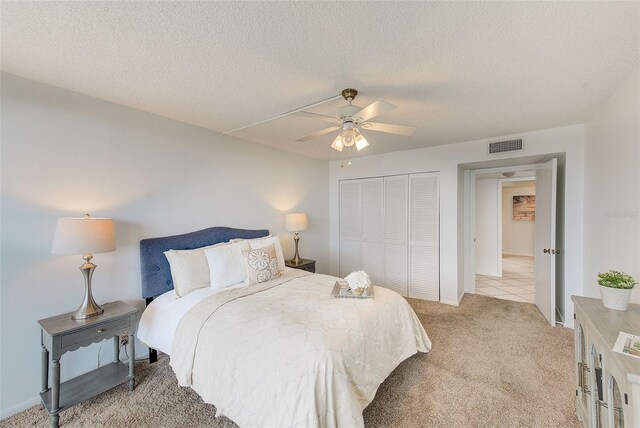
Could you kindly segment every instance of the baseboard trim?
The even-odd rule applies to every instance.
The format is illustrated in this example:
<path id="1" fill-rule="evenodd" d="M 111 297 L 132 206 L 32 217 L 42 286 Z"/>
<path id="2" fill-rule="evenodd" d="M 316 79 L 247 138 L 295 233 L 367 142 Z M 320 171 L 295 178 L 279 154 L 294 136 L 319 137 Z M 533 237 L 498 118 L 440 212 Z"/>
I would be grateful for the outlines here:
<path id="1" fill-rule="evenodd" d="M 492 277 L 497 278 L 501 278 L 502 276 L 497 274 L 496 272 L 489 273 L 483 272 L 485 273 L 476 271 L 476 275 L 479 275 Z"/>
<path id="2" fill-rule="evenodd" d="M 33 397 L 22 402 L 12 406 L 5 409 L 0 410 L 0 419 L 4 419 L 14 415 L 35 405 L 39 404 L 41 401 L 39 395 L 34 397 Z"/>
<path id="3" fill-rule="evenodd" d="M 510 252 L 503 252 L 502 255 L 505 256 L 511 256 L 528 257 L 534 257 L 534 254 L 529 254 Z"/>
<path id="4" fill-rule="evenodd" d="M 459 306 L 460 302 L 461 301 L 452 301 L 440 300 L 440 303 L 452 306 Z"/>

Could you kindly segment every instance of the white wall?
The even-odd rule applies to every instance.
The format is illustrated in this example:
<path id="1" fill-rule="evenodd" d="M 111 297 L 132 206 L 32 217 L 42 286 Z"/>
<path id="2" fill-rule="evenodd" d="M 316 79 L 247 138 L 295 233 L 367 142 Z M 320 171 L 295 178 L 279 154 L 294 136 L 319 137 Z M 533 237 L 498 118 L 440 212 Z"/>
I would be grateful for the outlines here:
<path id="1" fill-rule="evenodd" d="M 502 253 L 507 255 L 528 256 L 534 256 L 535 250 L 535 221 L 519 221 L 513 220 L 513 196 L 524 195 L 535 195 L 535 186 L 521 187 L 508 187 L 502 186 Z"/>
<path id="2" fill-rule="evenodd" d="M 332 162 L 330 166 L 330 215 L 331 229 L 330 252 L 332 274 L 338 274 L 339 242 L 339 180 L 345 179 L 422 172 L 438 172 L 440 189 L 440 285 L 442 302 L 457 305 L 463 294 L 462 277 L 458 282 L 458 226 L 459 222 L 458 203 L 459 177 L 463 177 L 458 168 L 459 164 L 515 157 L 513 154 L 487 155 L 487 139 L 469 142 L 396 152 L 379 155 L 354 158 L 351 166 L 341 168 L 341 162 Z M 583 163 L 584 125 L 574 125 L 559 128 L 516 134 L 525 138 L 525 151 L 517 153 L 519 157 L 556 153 L 566 153 L 566 195 L 567 199 L 565 217 L 566 226 L 565 281 L 567 285 L 564 294 L 567 311 L 572 310 L 570 299 L 571 294 L 580 294 L 582 287 L 582 272 L 583 231 L 582 220 L 583 192 Z M 370 143 L 375 144 L 375 139 L 372 134 Z"/>
<path id="3" fill-rule="evenodd" d="M 500 203 L 500 183 L 498 179 L 494 178 L 489 178 L 481 179 L 479 176 L 476 181 L 475 252 L 476 274 L 493 276 L 498 277 L 502 276 L 501 253 L 501 244 L 499 239 L 500 215 L 499 209 Z"/>
<path id="4" fill-rule="evenodd" d="M 219 225 L 243 228 L 267 228 L 276 233 L 283 233 L 285 213 L 294 210 L 307 211 L 310 228 L 302 234 L 301 255 L 316 259 L 319 272 L 328 272 L 328 164 L 225 136 L 203 129 L 13 76 L 2 74 L 1 160 L 1 309 L 0 418 L 36 402 L 40 386 L 39 361 L 40 350 L 37 320 L 76 309 L 82 299 L 83 283 L 78 268 L 82 261 L 80 257 L 52 256 L 50 252 L 56 217 L 74 216 L 89 212 L 97 216 L 109 216 L 116 220 L 117 252 L 95 255 L 94 296 L 99 303 L 121 299 L 143 308 L 140 284 L 139 239 L 193 231 Z M 62 377 L 69 378 L 96 367 L 98 345 L 65 355 L 62 360 Z M 112 346 L 104 346 L 101 360 L 109 362 Z M 292 240 L 284 240 L 286 255 L 292 256 Z M 139 355 L 147 351 L 139 346 Z"/>
<path id="5" fill-rule="evenodd" d="M 584 265 L 585 291 L 586 295 L 599 297 L 596 273 L 612 269 L 626 271 L 640 281 L 640 68 L 636 68 L 619 86 L 612 96 L 600 107 L 586 127 L 585 160 L 585 261 Z M 640 302 L 640 286 L 637 286 L 632 295 L 632 301 Z"/>

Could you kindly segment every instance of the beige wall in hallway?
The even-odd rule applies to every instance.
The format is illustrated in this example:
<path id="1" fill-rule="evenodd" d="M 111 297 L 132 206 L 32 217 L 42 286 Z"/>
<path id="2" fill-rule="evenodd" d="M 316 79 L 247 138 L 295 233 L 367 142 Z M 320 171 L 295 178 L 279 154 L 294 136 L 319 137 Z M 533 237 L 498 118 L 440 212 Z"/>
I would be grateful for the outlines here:
<path id="1" fill-rule="evenodd" d="M 522 195 L 535 195 L 535 185 L 531 185 L 526 187 L 509 187 L 503 186 L 502 191 L 502 255 L 534 256 L 535 248 L 535 221 L 525 221 L 513 220 L 513 196 Z"/>

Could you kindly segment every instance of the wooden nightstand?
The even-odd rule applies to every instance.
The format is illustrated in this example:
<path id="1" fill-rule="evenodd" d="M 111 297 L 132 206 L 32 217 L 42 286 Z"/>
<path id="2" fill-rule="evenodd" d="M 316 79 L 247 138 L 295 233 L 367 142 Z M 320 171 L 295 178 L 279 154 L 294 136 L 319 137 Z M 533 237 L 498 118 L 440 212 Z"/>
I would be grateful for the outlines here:
<path id="1" fill-rule="evenodd" d="M 128 380 L 130 392 L 135 388 L 135 332 L 139 310 L 120 301 L 104 304 L 104 314 L 82 320 L 73 320 L 70 313 L 49 318 L 38 321 L 41 328 L 41 380 L 42 390 L 40 394 L 43 403 L 50 416 L 50 424 L 52 428 L 58 428 L 60 412 L 116 386 Z M 114 361 L 92 371 L 60 384 L 60 357 L 64 354 L 103 340 L 113 337 Z M 128 366 L 119 361 L 120 335 L 127 335 L 127 349 L 129 357 Z M 51 354 L 52 380 L 50 389 L 49 387 L 49 358 Z"/>
<path id="2" fill-rule="evenodd" d="M 286 266 L 292 268 L 304 270 L 313 273 L 315 273 L 316 268 L 315 267 L 316 260 L 305 259 L 301 259 L 303 260 L 300 263 L 296 264 L 292 263 L 290 260 L 286 260 L 285 263 Z"/>

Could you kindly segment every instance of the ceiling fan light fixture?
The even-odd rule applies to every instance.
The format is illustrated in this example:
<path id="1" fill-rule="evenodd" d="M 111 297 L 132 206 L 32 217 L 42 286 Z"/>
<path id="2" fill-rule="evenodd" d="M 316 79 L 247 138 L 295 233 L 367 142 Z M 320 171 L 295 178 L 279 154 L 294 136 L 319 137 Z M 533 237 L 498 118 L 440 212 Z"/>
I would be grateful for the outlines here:
<path id="1" fill-rule="evenodd" d="M 359 151 L 369 146 L 369 143 L 368 142 L 362 134 L 358 134 L 358 135 L 355 140 L 356 149 Z"/>
<path id="2" fill-rule="evenodd" d="M 343 150 L 344 146 L 343 141 L 342 143 L 342 138 L 341 134 L 337 134 L 339 135 L 336 137 L 330 147 L 340 152 Z"/>
<path id="3" fill-rule="evenodd" d="M 397 108 L 396 106 L 380 99 L 363 108 L 352 103 L 359 91 L 349 88 L 342 91 L 342 97 L 347 101 L 347 105 L 339 108 L 334 115 L 327 115 L 306 111 L 305 109 L 333 99 L 331 98 L 276 116 L 269 120 L 276 119 L 290 114 L 330 122 L 333 126 L 317 131 L 296 140 L 298 142 L 305 142 L 337 131 L 338 133 L 331 145 L 332 148 L 340 152 L 347 148 L 355 147 L 358 152 L 370 145 L 366 138 L 361 134 L 361 129 L 367 129 L 367 132 L 372 131 L 409 137 L 413 136 L 417 128 L 408 126 L 374 122 L 370 120 Z"/>
<path id="4" fill-rule="evenodd" d="M 340 134 L 344 147 L 350 147 L 354 145 L 355 143 L 356 136 L 356 132 L 355 128 L 351 129 L 343 129 Z"/>

